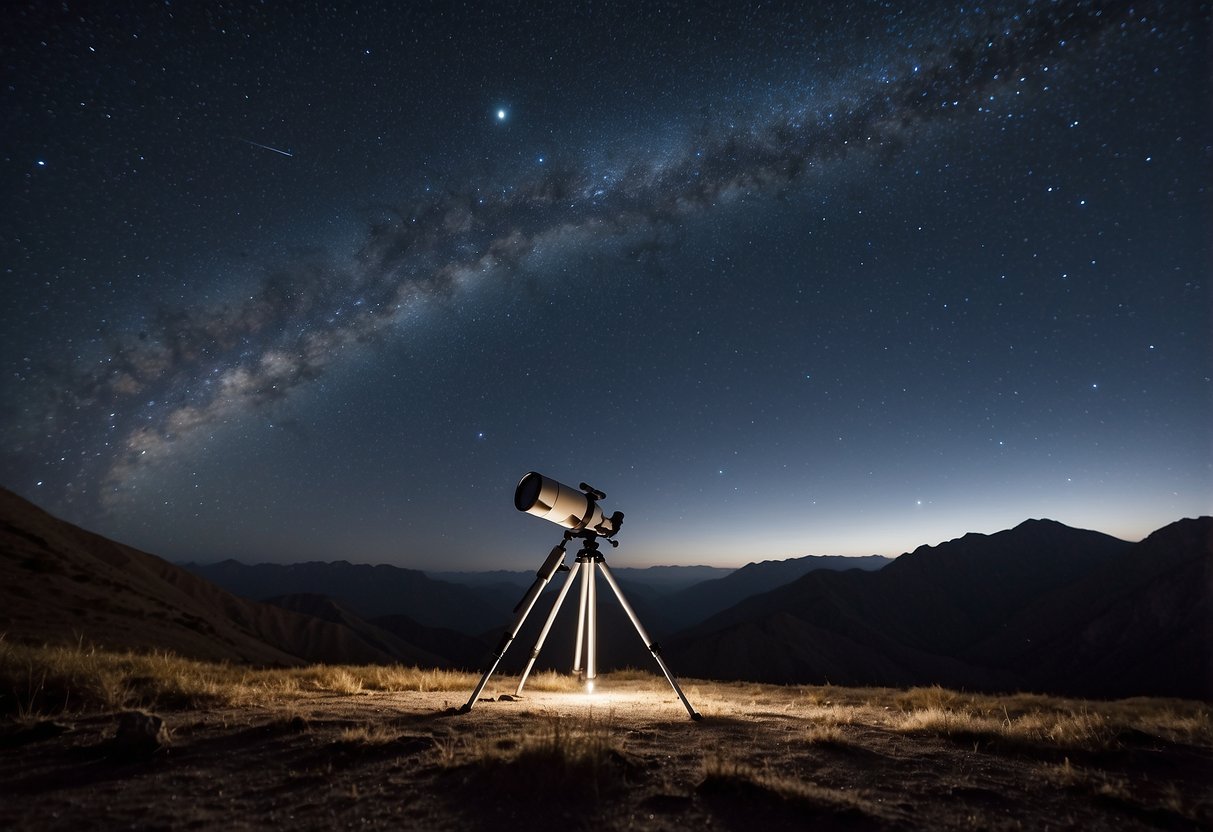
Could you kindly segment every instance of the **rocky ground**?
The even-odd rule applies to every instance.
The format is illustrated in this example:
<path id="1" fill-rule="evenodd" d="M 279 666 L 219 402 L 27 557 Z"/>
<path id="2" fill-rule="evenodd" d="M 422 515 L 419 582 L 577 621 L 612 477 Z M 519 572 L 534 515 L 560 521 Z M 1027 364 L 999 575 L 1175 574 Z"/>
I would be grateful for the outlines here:
<path id="1" fill-rule="evenodd" d="M 1207 705 L 1140 700 L 1117 704 L 1037 702 L 1028 697 L 965 703 L 951 692 L 808 688 L 689 682 L 685 690 L 705 719 L 695 723 L 659 678 L 603 678 L 596 693 L 537 691 L 517 700 L 480 701 L 470 713 L 457 714 L 466 692 L 301 691 L 235 707 L 157 711 L 165 725 L 128 723 L 120 739 L 117 713 L 21 719 L 0 736 L 0 829 L 412 828 L 423 829 L 765 829 L 796 828 L 1046 829 L 1209 828 L 1213 825 L 1213 761 Z M 512 690 L 508 680 L 495 681 L 485 693 L 498 698 Z"/>

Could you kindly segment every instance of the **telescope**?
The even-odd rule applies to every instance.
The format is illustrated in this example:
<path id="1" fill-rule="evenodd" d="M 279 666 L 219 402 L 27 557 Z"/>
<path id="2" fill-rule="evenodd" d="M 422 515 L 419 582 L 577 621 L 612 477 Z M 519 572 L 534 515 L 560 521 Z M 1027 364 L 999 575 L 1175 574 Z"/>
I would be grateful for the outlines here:
<path id="1" fill-rule="evenodd" d="M 581 578 L 573 670 L 592 693 L 597 672 L 597 600 L 596 577 L 600 574 L 614 594 L 652 656 L 693 720 L 703 718 L 693 708 L 661 657 L 661 648 L 652 640 L 624 595 L 599 548 L 599 537 L 604 538 L 613 548 L 619 545 L 613 538 L 620 529 L 624 515 L 617 511 L 607 518 L 597 502 L 607 495 L 582 481 L 578 490 L 533 471 L 522 477 L 515 489 L 514 502 L 518 510 L 552 522 L 565 529 L 561 542 L 554 547 L 536 574 L 535 580 L 514 609 L 514 616 L 492 656 L 491 662 L 460 712 L 466 713 L 471 710 L 545 588 L 558 571 L 568 572 L 518 682 L 514 697 L 520 697 L 530 673 L 561 607 L 576 579 Z M 564 565 L 567 544 L 574 539 L 581 541 L 572 568 Z"/>
<path id="2" fill-rule="evenodd" d="M 617 511 L 607 518 L 596 501 L 606 498 L 604 493 L 582 482 L 577 490 L 533 471 L 523 476 L 516 488 L 514 498 L 515 507 L 520 511 L 548 520 L 574 532 L 589 532 L 609 539 L 617 534 L 623 521 L 623 513 Z"/>

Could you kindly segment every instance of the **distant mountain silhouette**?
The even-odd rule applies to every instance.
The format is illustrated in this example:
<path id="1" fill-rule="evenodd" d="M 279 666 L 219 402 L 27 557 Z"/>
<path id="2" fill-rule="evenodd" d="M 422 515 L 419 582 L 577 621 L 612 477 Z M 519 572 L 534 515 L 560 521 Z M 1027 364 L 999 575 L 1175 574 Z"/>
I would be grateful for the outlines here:
<path id="1" fill-rule="evenodd" d="M 411 644 L 442 657 L 446 664 L 453 668 L 472 670 L 482 669 L 486 659 L 497 642 L 501 633 L 493 633 L 483 638 L 476 638 L 455 630 L 424 626 L 402 614 L 373 618 L 369 623 Z"/>
<path id="2" fill-rule="evenodd" d="M 490 588 L 474 588 L 432 579 L 421 571 L 389 565 L 352 564 L 346 561 L 246 565 L 233 559 L 212 564 L 186 563 L 184 568 L 240 596 L 255 600 L 265 600 L 285 595 L 323 595 L 335 600 L 344 608 L 365 619 L 391 615 L 404 615 L 425 626 L 456 630 L 465 634 L 478 635 L 498 626 L 507 619 L 516 600 L 510 598 L 511 592 L 494 591 Z"/>
<path id="3" fill-rule="evenodd" d="M 0 488 L 0 630 L 7 639 L 35 643 L 91 645 L 113 649 L 166 649 L 191 658 L 286 665 L 314 662 L 385 663 L 418 659 L 426 652 L 400 642 L 367 641 L 352 622 L 318 617 L 241 599 L 160 558 L 114 542 L 53 517 L 9 491 Z"/>
<path id="4" fill-rule="evenodd" d="M 182 567 L 240 596 L 253 600 L 268 600 L 282 596 L 321 595 L 332 599 L 344 609 L 369 622 L 385 616 L 402 616 L 422 626 L 454 631 L 481 640 L 490 637 L 493 643 L 512 616 L 513 607 L 535 578 L 535 571 L 445 572 L 431 573 L 390 565 L 353 564 L 345 561 L 247 565 L 231 559 L 212 564 L 186 563 Z M 690 567 L 612 568 L 630 602 L 643 614 L 646 627 L 655 635 L 667 633 L 684 625 L 687 619 L 672 620 L 668 614 L 673 610 L 664 600 L 669 587 L 681 587 L 703 575 L 727 574 L 730 570 L 714 567 Z M 536 607 L 533 617 L 542 618 L 564 573 L 560 574 Z M 604 637 L 611 632 L 611 613 L 608 617 Z M 575 550 L 571 548 L 566 562 L 572 563 Z"/>
<path id="5" fill-rule="evenodd" d="M 750 563 L 738 569 L 704 566 L 674 567 L 611 567 L 630 603 L 645 610 L 642 619 L 650 634 L 656 637 L 689 627 L 752 596 L 788 583 L 816 569 L 839 570 L 852 569 L 877 570 L 892 562 L 891 558 L 873 555 L 864 557 L 814 556 Z M 431 578 L 464 585 L 491 592 L 500 597 L 519 595 L 536 578 L 533 571 L 494 570 L 486 572 L 427 572 Z"/>
<path id="6" fill-rule="evenodd" d="M 693 625 L 754 595 L 766 592 L 793 581 L 812 571 L 820 569 L 835 571 L 854 569 L 869 571 L 881 569 L 892 562 L 891 558 L 874 555 L 865 557 L 813 556 L 750 563 L 725 576 L 695 584 L 668 597 L 665 602 L 667 614 L 676 626 L 685 627 Z"/>
<path id="7" fill-rule="evenodd" d="M 450 664 L 441 651 L 433 651 L 417 646 L 402 635 L 398 635 L 371 622 L 366 621 L 341 607 L 339 603 L 321 595 L 297 594 L 268 599 L 265 603 L 340 625 L 354 632 L 361 640 L 387 657 L 412 665 L 445 667 Z M 425 637 L 427 629 L 418 625 L 414 634 Z"/>
<path id="8" fill-rule="evenodd" d="M 724 577 L 736 571 L 730 568 L 703 566 L 616 567 L 612 565 L 612 571 L 620 582 L 636 587 L 647 595 L 662 595 L 680 591 L 703 582 Z M 476 587 L 510 585 L 525 589 L 535 578 L 535 570 L 493 570 L 480 572 L 458 571 L 427 571 L 426 575 L 436 580 Z"/>
<path id="9" fill-rule="evenodd" d="M 464 576 L 469 586 L 433 578 L 419 571 L 390 565 L 363 565 L 346 562 L 248 565 L 229 560 L 213 564 L 187 564 L 183 567 L 245 598 L 263 600 L 321 616 L 334 616 L 334 608 L 368 626 L 378 627 L 440 658 L 443 663 L 472 668 L 481 666 L 513 617 L 512 609 L 535 578 L 534 571 L 513 573 L 498 570 L 484 574 L 484 582 L 477 581 L 477 573 L 437 573 L 452 577 Z M 599 582 L 599 665 L 602 670 L 631 666 L 649 667 L 653 660 L 603 580 Z M 728 571 L 710 567 L 671 567 L 663 569 L 614 569 L 623 590 L 652 637 L 659 638 L 675 629 L 666 615 L 668 607 L 654 598 L 662 593 L 653 587 L 630 579 L 639 572 L 662 579 L 675 586 L 692 576 Z M 577 601 L 575 590 L 563 607 L 535 668 L 571 669 Z M 502 664 L 504 672 L 520 670 L 528 658 L 566 573 L 559 573 L 543 594 Z M 566 560 L 573 561 L 573 549 Z"/>
<path id="10" fill-rule="evenodd" d="M 613 574 L 622 582 L 637 585 L 642 585 L 662 594 L 677 592 L 701 583 L 725 577 L 735 572 L 735 569 L 702 565 L 684 566 L 616 567 L 612 565 Z"/>
<path id="11" fill-rule="evenodd" d="M 496 570 L 474 571 L 440 571 L 426 570 L 423 574 L 434 580 L 466 586 L 480 588 L 488 587 L 497 588 L 506 586 L 524 589 L 532 583 L 536 575 L 536 569 L 528 570 Z"/>
<path id="12" fill-rule="evenodd" d="M 876 573 L 815 571 L 786 586 L 752 597 L 669 640 L 670 663 L 687 675 L 781 682 L 895 685 L 938 683 L 955 687 L 1057 691 L 1090 696 L 1161 694 L 1213 698 L 1210 657 L 1213 652 L 1213 518 L 1174 523 L 1136 544 L 1038 519 L 993 535 L 970 534 L 938 546 L 918 548 Z"/>

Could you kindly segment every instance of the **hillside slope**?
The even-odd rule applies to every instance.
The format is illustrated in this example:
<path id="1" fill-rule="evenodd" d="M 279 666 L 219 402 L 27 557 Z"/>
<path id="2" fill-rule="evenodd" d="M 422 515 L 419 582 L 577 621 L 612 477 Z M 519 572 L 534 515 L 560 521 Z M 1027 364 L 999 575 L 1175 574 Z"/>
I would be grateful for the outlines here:
<path id="1" fill-rule="evenodd" d="M 157 649 L 202 659 L 289 665 L 307 662 L 390 663 L 424 652 L 410 647 L 402 656 L 367 641 L 346 623 L 336 622 L 237 597 L 161 558 L 109 540 L 57 519 L 10 492 L 0 488 L 0 631 L 9 639 L 38 643 L 84 643 L 116 649 Z"/>
<path id="2" fill-rule="evenodd" d="M 1151 694 L 1213 699 L 1213 519 L 1185 519 L 1158 530 L 1111 561 L 1100 566 L 1076 582 L 1018 612 L 999 631 L 966 653 L 968 659 L 989 665 L 1000 663 L 1016 672 L 1034 688 L 1065 693 L 1096 691 L 1108 697 Z"/>

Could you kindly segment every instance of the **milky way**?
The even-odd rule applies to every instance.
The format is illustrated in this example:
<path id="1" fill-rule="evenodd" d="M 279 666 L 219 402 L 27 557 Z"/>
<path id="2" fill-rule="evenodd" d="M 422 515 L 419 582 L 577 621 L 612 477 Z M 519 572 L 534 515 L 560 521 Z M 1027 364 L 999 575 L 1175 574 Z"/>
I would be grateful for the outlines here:
<path id="1" fill-rule="evenodd" d="M 87 348 L 29 350 L 11 361 L 4 455 L 12 482 L 82 519 L 144 504 L 156 487 L 150 476 L 184 457 L 202 458 L 216 431 L 258 413 L 281 414 L 281 405 L 348 373 L 360 357 L 434 325 L 426 310 L 460 306 L 491 288 L 526 294 L 526 276 L 540 272 L 575 289 L 589 279 L 563 266 L 589 256 L 661 275 L 665 256 L 681 257 L 688 226 L 821 193 L 821 205 L 856 172 L 887 169 L 968 133 L 972 124 L 1030 124 L 1041 117 L 1036 107 L 1075 77 L 1116 90 L 1119 72 L 1139 72 L 1140 56 L 1199 39 L 1208 11 L 1161 3 L 1057 2 L 961 7 L 907 14 L 880 7 L 884 29 L 861 25 L 870 7 L 855 3 L 840 34 L 776 10 L 776 37 L 820 44 L 821 62 L 793 71 L 785 59 L 769 71 L 704 85 L 720 100 L 674 107 L 659 85 L 638 96 L 632 117 L 609 130 L 529 134 L 510 145 L 508 132 L 537 124 L 537 95 L 524 86 L 482 104 L 482 118 L 503 140 L 498 148 L 469 128 L 441 139 L 454 158 L 467 157 L 442 175 L 393 176 L 410 196 L 367 195 L 373 218 L 354 246 L 325 239 L 276 243 L 266 230 L 271 253 L 254 255 L 255 285 L 245 288 L 217 273 L 212 286 L 187 303 L 165 287 L 141 299 L 141 306 L 85 336 Z M 306 121 L 272 117 L 264 101 L 240 125 L 216 130 L 210 146 L 256 155 L 250 166 L 325 165 Z M 691 28 L 682 50 L 698 36 L 711 42 L 744 21 L 696 19 L 694 8 L 674 5 L 668 13 Z M 974 177 L 987 166 L 1002 184 L 1033 172 L 1005 173 L 977 147 L 966 147 L 959 162 Z M 420 100 L 432 108 L 460 95 L 458 47 L 451 53 L 450 86 Z M 300 99 L 353 116 L 334 102 L 335 90 L 299 88 Z M 217 35 L 259 36 L 259 19 L 230 18 Z M 1047 324 L 998 322 L 1012 342 L 1047 331 Z M 84 58 L 106 51 L 106 38 L 80 33 L 77 46 Z M 183 158 L 168 189 L 191 188 L 198 173 Z M 284 203 L 276 213 L 288 223 L 314 218 L 313 208 Z M 115 41 L 139 36 L 137 20 L 99 30 Z M 362 82 L 406 90 L 410 79 L 360 76 Z M 512 21 L 546 45 L 538 19 Z M 55 107 L 86 106 L 85 93 L 72 91 Z M 719 445 L 686 453 L 737 454 L 722 436 Z M 157 229 L 125 221 L 132 242 Z M 762 58 L 761 38 L 752 38 L 741 54 Z M 234 89 L 258 79 L 246 71 L 227 84 Z M 967 304 L 967 276 L 950 295 Z M 656 37 L 643 50 L 659 56 L 667 46 Z M 1069 292 L 1070 272 L 1061 264 L 1059 291 Z M 371 45 L 348 50 L 359 59 L 373 59 Z M 764 396 L 779 399 L 784 383 L 772 381 Z M 689 298 L 696 284 L 681 276 L 675 280 Z M 871 343 L 884 337 L 876 328 L 854 343 Z M 944 333 L 931 318 L 922 318 L 923 331 Z M 847 289 L 821 290 L 836 305 Z M 106 181 L 115 188 L 134 173 L 118 173 Z M 1033 356 L 1049 345 L 1040 341 L 1020 352 Z M 535 402 L 500 405 L 523 414 Z M 54 171 L 55 161 L 35 157 L 38 168 Z M 594 56 L 623 77 L 627 68 Z M 794 376 L 817 384 L 813 373 L 798 369 Z M 913 354 L 934 355 L 951 340 Z M 724 476 L 727 466 L 695 462 Z M 483 32 L 467 49 L 485 50 Z M 180 229 L 188 258 L 191 230 Z M 987 228 L 998 228 L 998 213 L 985 218 Z M 179 108 L 192 100 L 183 95 L 170 99 Z M 817 409 L 833 400 L 823 388 Z M 603 74 L 612 92 L 624 85 Z M 752 397 L 727 408 L 756 406 Z M 213 118 L 202 101 L 198 118 Z M 610 38 L 624 30 L 608 21 Z M 134 153 L 118 144 L 106 153 Z M 577 90 L 589 103 L 595 91 Z"/>
<path id="2" fill-rule="evenodd" d="M 763 123 L 696 135 L 676 156 L 650 159 L 638 141 L 633 160 L 601 174 L 573 164 L 547 170 L 486 194 L 471 188 L 400 209 L 392 221 L 376 225 L 352 264 L 343 266 L 323 257 L 276 267 L 258 290 L 237 307 L 160 309 L 148 331 L 114 344 L 111 353 L 90 367 L 32 368 L 30 374 L 51 380 L 52 409 L 29 412 L 23 435 L 57 437 L 42 454 L 59 453 L 65 422 L 88 435 L 88 425 L 108 425 L 111 417 L 121 425 L 111 458 L 101 460 L 101 499 L 114 499 L 136 468 L 159 461 L 190 436 L 240 412 L 288 397 L 294 388 L 319 378 L 342 349 L 390 334 L 419 298 L 445 297 L 551 247 L 620 241 L 624 255 L 640 257 L 685 217 L 751 195 L 772 193 L 796 183 L 808 171 L 851 154 L 892 155 L 933 123 L 972 114 L 1011 94 L 1031 94 L 1068 54 L 1116 47 L 1117 38 L 1143 18 L 1155 26 L 1158 13 L 1145 17 L 1129 4 L 1063 4 L 1030 8 L 1010 19 L 994 20 L 963 43 L 945 42 L 919 50 L 918 63 L 869 83 L 823 109 L 817 101 Z M 97 472 L 83 473 L 70 479 L 68 488 L 84 491 Z M 39 438 L 15 448 L 18 454 L 38 453 Z"/>

